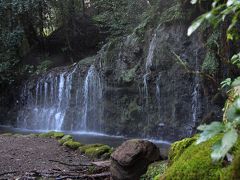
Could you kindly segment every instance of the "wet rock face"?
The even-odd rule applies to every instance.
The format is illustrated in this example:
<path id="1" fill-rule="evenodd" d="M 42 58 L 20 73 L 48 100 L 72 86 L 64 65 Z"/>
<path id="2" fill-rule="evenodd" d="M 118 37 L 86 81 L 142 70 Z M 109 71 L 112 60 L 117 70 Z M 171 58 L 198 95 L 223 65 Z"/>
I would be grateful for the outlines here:
<path id="1" fill-rule="evenodd" d="M 211 94 L 204 94 L 204 86 L 202 77 L 196 75 L 194 71 L 200 71 L 206 52 L 201 32 L 197 33 L 190 37 L 187 36 L 187 30 L 191 21 L 194 17 L 187 16 L 186 14 L 179 14 L 182 16 L 168 22 L 158 22 L 155 28 L 146 30 L 143 38 L 134 33 L 126 37 L 111 42 L 104 46 L 100 52 L 97 61 L 105 83 L 104 96 L 104 131 L 109 134 L 125 135 L 135 137 L 155 138 L 173 141 L 184 137 L 189 136 L 195 132 L 196 128 L 206 113 L 213 110 L 217 114 L 221 112 L 221 108 L 217 108 L 208 100 Z M 163 2 L 165 10 L 161 8 L 160 17 L 167 14 L 164 12 L 172 13 L 168 8 L 172 9 L 177 8 L 169 0 L 168 4 Z M 179 9 L 174 11 L 178 16 Z M 190 9 L 185 10 L 190 12 Z"/>
<path id="2" fill-rule="evenodd" d="M 192 122 L 193 116 L 192 102 L 195 82 L 194 75 L 187 73 L 183 66 L 176 60 L 176 55 L 181 58 L 190 65 L 191 69 L 195 69 L 195 64 L 197 60 L 201 61 L 204 56 L 203 44 L 198 36 L 190 38 L 186 37 L 187 25 L 183 24 L 163 25 L 152 31 L 157 35 L 154 41 L 155 47 L 152 49 L 149 48 L 153 36 L 147 36 L 144 44 L 140 43 L 138 37 L 134 35 L 129 36 L 116 44 L 110 44 L 108 48 L 104 49 L 105 56 L 101 56 L 99 61 L 102 63 L 101 69 L 103 73 L 104 80 L 106 83 L 104 112 L 105 129 L 107 133 L 125 135 L 139 137 L 147 137 L 152 138 L 156 137 L 164 139 L 173 140 L 189 135 L 192 129 L 196 124 Z M 151 66 L 146 70 L 146 60 L 149 56 L 150 50 L 152 54 Z M 197 119 L 201 117 L 201 112 L 197 112 Z M 199 92 L 197 99 L 201 99 Z M 144 82 L 144 74 L 147 78 Z"/>
<path id="3" fill-rule="evenodd" d="M 110 169 L 112 177 L 115 180 L 135 180 L 139 179 L 141 175 L 145 173 L 149 164 L 160 159 L 160 153 L 158 148 L 152 143 L 148 141 L 140 140 L 135 139 L 137 140 L 131 140 L 124 142 L 121 146 L 117 148 L 113 154 L 111 156 L 111 164 Z"/>

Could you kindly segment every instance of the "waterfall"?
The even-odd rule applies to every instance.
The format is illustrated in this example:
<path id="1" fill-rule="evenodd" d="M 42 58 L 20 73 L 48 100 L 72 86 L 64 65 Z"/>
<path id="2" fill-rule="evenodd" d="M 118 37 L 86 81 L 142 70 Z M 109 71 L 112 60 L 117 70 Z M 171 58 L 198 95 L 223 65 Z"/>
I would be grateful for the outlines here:
<path id="1" fill-rule="evenodd" d="M 61 131 L 61 130 L 101 132 L 102 128 L 101 126 L 102 122 L 103 102 L 102 98 L 103 90 L 100 77 L 95 67 L 92 65 L 87 72 L 85 79 L 82 79 L 78 66 L 74 64 L 70 71 L 50 72 L 40 77 L 36 80 L 27 82 L 24 86 L 21 96 L 23 106 L 18 115 L 18 127 L 21 128 L 35 130 L 56 130 Z"/>
<path id="2" fill-rule="evenodd" d="M 200 73 L 199 75 L 200 67 L 198 58 L 198 54 L 196 52 L 196 56 L 195 69 L 196 73 L 194 79 L 194 86 L 192 96 L 192 121 L 193 127 L 192 125 L 191 135 L 193 130 L 196 125 L 198 119 L 198 115 L 200 112 L 201 111 L 200 106 Z"/>
<path id="3" fill-rule="evenodd" d="M 146 118 L 148 126 L 149 124 L 149 117 L 148 113 L 149 107 L 149 97 L 148 82 L 148 77 L 151 73 L 151 68 L 153 64 L 154 53 L 156 46 L 156 39 L 157 41 L 156 32 L 153 36 L 149 46 L 148 53 L 145 65 L 145 74 L 143 76 L 143 87 L 142 91 L 141 96 L 143 96 L 142 101 L 143 99 L 143 112 L 146 113 Z"/>
<path id="4" fill-rule="evenodd" d="M 157 104 L 158 108 L 157 106 L 158 110 L 158 117 L 160 120 L 160 113 L 161 107 L 160 109 L 161 105 L 161 92 L 160 85 L 161 77 L 161 73 L 159 73 L 157 78 L 156 81 L 156 98 Z"/>
<path id="5" fill-rule="evenodd" d="M 92 65 L 88 71 L 85 81 L 84 80 L 83 95 L 84 100 L 83 103 L 83 114 L 82 118 L 81 127 L 83 131 L 87 131 L 91 130 L 97 132 L 101 132 L 102 111 L 102 87 L 101 80 L 97 71 L 96 70 L 94 65 Z"/>
<path id="6" fill-rule="evenodd" d="M 156 33 L 155 33 L 152 39 L 149 47 L 148 54 L 145 66 L 145 70 L 147 74 L 148 73 L 152 70 L 149 69 L 152 67 L 153 63 L 154 52 L 156 47 L 157 38 Z"/>
<path id="7" fill-rule="evenodd" d="M 28 82 L 26 83 L 22 92 L 21 98 L 24 105 L 23 108 L 19 111 L 18 118 L 18 127 L 27 129 L 38 130 L 62 130 L 65 117 L 71 99 L 72 79 L 76 69 L 76 67 L 70 72 L 63 72 L 56 75 L 51 72 L 44 76 L 36 80 L 36 84 L 35 88 L 31 88 L 33 82 Z"/>

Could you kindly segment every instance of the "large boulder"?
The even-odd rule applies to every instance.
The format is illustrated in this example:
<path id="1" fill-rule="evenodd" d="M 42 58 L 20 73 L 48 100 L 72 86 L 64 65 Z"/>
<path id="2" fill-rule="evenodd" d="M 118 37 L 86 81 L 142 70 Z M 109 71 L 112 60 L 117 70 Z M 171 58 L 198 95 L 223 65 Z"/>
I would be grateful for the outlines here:
<path id="1" fill-rule="evenodd" d="M 110 169 L 112 177 L 115 180 L 135 180 L 139 179 L 142 174 L 146 173 L 148 165 L 151 163 L 160 159 L 160 152 L 157 146 L 154 144 L 148 141 L 135 139 L 136 140 L 131 140 L 124 142 L 121 146 L 117 148 L 113 154 L 111 156 L 111 165 Z"/>

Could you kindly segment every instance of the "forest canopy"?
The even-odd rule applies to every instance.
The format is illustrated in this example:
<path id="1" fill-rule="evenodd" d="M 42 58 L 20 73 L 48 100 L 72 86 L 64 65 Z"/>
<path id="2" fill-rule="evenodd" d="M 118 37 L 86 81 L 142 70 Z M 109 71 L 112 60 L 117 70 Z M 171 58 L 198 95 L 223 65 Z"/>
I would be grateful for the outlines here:
<path id="1" fill-rule="evenodd" d="M 138 0 L 74 0 L 4 0 L 0 0 L 0 41 L 1 45 L 0 50 L 0 86 L 5 86 L 11 84 L 24 75 L 29 75 L 36 71 L 37 67 L 21 62 L 27 54 L 37 48 L 45 52 L 46 46 L 46 39 L 54 33 L 60 30 L 63 26 L 67 27 L 63 30 L 67 33 L 61 32 L 61 36 L 65 36 L 63 41 L 69 41 L 68 32 L 79 26 L 77 18 L 85 16 L 90 17 L 91 21 L 98 27 L 104 36 L 113 37 L 113 38 L 124 34 L 137 25 L 140 19 L 138 15 L 143 13 L 155 1 L 140 0 L 142 1 L 141 6 Z M 45 59 L 44 62 L 38 69 L 45 69 L 51 64 Z M 66 42 L 67 46 L 62 48 L 62 51 L 66 52 L 71 51 L 71 44 Z M 72 53 L 64 53 L 70 57 Z"/>

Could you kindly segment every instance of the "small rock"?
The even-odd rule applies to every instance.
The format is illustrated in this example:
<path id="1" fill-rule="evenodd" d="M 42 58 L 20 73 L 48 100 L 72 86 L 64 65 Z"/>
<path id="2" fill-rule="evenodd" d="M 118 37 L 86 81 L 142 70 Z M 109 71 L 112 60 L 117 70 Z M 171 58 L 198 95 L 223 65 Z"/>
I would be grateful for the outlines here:
<path id="1" fill-rule="evenodd" d="M 111 156 L 111 164 L 110 169 L 113 180 L 138 180 L 142 174 L 146 173 L 149 164 L 160 159 L 160 152 L 157 146 L 151 142 L 145 140 L 141 140 L 135 139 L 137 140 L 130 140 L 125 142 L 119 147 L 116 150 Z"/>

